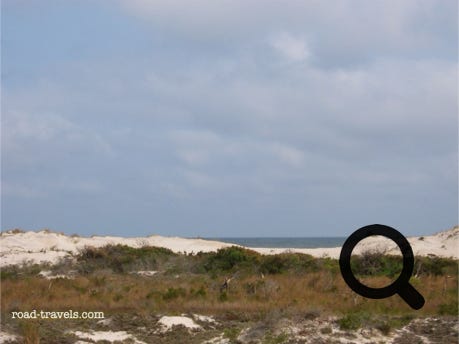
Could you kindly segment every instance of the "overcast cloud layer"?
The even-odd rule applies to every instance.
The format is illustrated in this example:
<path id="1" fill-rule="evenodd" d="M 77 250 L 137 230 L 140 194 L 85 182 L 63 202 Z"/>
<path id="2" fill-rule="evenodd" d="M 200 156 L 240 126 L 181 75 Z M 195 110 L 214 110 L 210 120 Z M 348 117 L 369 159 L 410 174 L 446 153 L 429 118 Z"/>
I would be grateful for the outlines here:
<path id="1" fill-rule="evenodd" d="M 457 1 L 228 1 L 199 0 L 185 6 L 183 1 L 29 1 L 2 0 L 2 230 L 13 228 L 37 229 L 44 228 L 79 234 L 217 236 L 346 236 L 363 225 L 379 223 L 390 225 L 409 235 L 429 233 L 451 227 L 458 222 L 457 147 Z"/>

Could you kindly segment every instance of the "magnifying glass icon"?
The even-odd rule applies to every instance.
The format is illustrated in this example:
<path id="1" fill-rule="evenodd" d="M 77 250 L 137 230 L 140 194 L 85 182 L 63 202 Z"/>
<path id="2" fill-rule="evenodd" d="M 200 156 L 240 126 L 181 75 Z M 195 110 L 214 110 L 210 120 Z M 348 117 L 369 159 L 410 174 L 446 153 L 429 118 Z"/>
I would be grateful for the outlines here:
<path id="1" fill-rule="evenodd" d="M 422 308 L 425 302 L 423 296 L 408 282 L 413 272 L 414 264 L 414 257 L 412 249 L 408 241 L 400 232 L 393 228 L 388 226 L 377 224 L 361 227 L 348 237 L 343 246 L 340 254 L 339 263 L 342 276 L 345 281 L 352 290 L 362 296 L 367 298 L 378 299 L 386 298 L 391 296 L 397 294 L 412 308 L 417 310 Z M 361 240 L 373 235 L 378 235 L 386 237 L 392 240 L 397 244 L 401 251 L 403 256 L 403 268 L 398 278 L 391 284 L 385 287 L 379 288 L 371 288 L 361 283 L 354 275 L 351 269 L 350 261 L 352 252 L 354 248 Z"/>

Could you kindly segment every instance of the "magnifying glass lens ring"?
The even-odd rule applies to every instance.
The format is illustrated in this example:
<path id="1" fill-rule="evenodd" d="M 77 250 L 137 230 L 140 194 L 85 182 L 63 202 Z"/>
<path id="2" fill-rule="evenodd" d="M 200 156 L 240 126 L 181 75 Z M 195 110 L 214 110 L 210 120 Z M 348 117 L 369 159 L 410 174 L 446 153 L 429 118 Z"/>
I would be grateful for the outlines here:
<path id="1" fill-rule="evenodd" d="M 383 225 L 370 225 L 361 228 L 354 232 L 345 242 L 342 249 L 339 260 L 340 268 L 343 278 L 352 290 L 365 297 L 377 299 L 389 297 L 395 294 L 403 287 L 408 284 L 414 268 L 414 256 L 410 245 L 406 238 L 398 231 L 391 227 Z M 352 252 L 356 245 L 362 240 L 370 236 L 376 235 L 384 236 L 394 241 L 400 249 L 403 257 L 403 266 L 402 271 L 397 279 L 388 286 L 380 288 L 371 288 L 361 283 L 354 275 L 351 268 L 350 263 Z"/>
<path id="2" fill-rule="evenodd" d="M 389 285 L 381 288 L 375 288 L 369 287 L 360 282 L 354 275 L 351 268 L 350 263 L 350 253 L 347 257 L 342 255 L 340 258 L 340 269 L 342 273 L 343 278 L 350 288 L 360 295 L 364 297 L 376 299 L 380 299 L 392 296 L 392 295 L 396 294 L 398 289 L 399 289 L 399 285 L 403 285 L 404 281 L 400 281 L 400 277 L 395 281 Z M 348 273 L 345 272 L 348 271 Z"/>

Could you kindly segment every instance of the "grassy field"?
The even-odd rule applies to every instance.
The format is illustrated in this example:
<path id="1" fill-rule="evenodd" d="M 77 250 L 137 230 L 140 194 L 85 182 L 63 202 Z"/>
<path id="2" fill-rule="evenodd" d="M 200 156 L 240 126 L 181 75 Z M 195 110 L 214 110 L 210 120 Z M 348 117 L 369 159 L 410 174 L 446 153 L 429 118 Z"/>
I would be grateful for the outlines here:
<path id="1" fill-rule="evenodd" d="M 166 249 L 150 247 L 136 249 L 125 246 L 108 246 L 98 249 L 87 249 L 74 258 L 53 266 L 37 265 L 3 268 L 1 272 L 1 302 L 2 324 L 16 330 L 33 343 L 41 336 L 53 332 L 51 328 L 71 326 L 71 320 L 62 320 L 52 326 L 36 321 L 11 319 L 11 312 L 37 309 L 55 311 L 103 311 L 106 317 L 123 315 L 129 318 L 135 317 L 137 325 L 155 314 L 195 314 L 212 315 L 229 322 L 265 321 L 271 318 L 289 318 L 310 316 L 337 315 L 340 328 L 350 330 L 365 326 L 371 326 L 387 333 L 417 317 L 458 315 L 458 261 L 433 257 L 417 257 L 415 263 L 415 275 L 410 282 L 426 298 L 426 304 L 420 311 L 414 311 L 397 295 L 381 300 L 364 299 L 351 291 L 342 279 L 337 260 L 326 258 L 314 258 L 308 255 L 288 253 L 279 255 L 264 256 L 251 251 L 235 247 L 220 250 L 215 253 L 202 253 L 195 255 L 175 254 Z M 369 253 L 352 259 L 353 272 L 365 283 L 372 286 L 385 286 L 395 279 L 401 269 L 401 257 Z M 54 274 L 65 274 L 73 278 L 59 278 L 51 280 L 38 276 L 39 271 L 50 270 Z M 140 276 L 136 272 L 151 270 L 158 271 L 154 276 Z M 228 288 L 221 288 L 226 277 L 232 277 Z"/>

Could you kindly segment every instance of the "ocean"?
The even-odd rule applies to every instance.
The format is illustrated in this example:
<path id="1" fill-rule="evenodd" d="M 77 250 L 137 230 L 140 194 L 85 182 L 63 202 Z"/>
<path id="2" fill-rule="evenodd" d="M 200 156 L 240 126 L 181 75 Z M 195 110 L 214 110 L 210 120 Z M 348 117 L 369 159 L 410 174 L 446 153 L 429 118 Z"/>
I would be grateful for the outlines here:
<path id="1" fill-rule="evenodd" d="M 223 242 L 236 244 L 248 247 L 279 248 L 323 248 L 338 247 L 342 246 L 347 237 L 229 237 L 225 238 L 204 238 L 210 240 L 214 240 Z"/>

